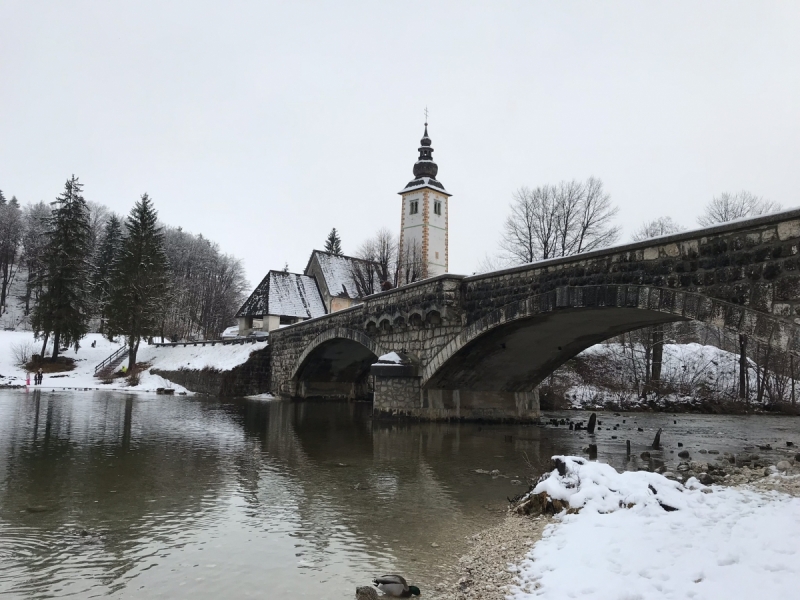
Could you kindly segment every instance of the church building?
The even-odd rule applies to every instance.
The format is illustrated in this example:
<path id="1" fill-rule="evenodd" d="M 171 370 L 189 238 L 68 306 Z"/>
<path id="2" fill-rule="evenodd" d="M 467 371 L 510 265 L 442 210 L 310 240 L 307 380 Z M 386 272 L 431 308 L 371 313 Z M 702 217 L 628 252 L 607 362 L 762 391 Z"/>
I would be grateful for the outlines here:
<path id="1" fill-rule="evenodd" d="M 366 260 L 314 250 L 303 274 L 271 270 L 237 312 L 238 336 L 266 334 L 275 328 L 344 309 L 360 302 L 365 295 L 391 287 L 392 283 L 377 280 L 377 269 L 365 267 Z M 413 167 L 414 178 L 399 193 L 402 199 L 400 230 L 397 286 L 446 273 L 448 269 L 448 201 L 451 195 L 437 179 L 438 167 L 432 157 L 433 151 L 426 124 L 419 151 L 419 157 Z M 362 276 L 368 272 L 366 286 Z"/>

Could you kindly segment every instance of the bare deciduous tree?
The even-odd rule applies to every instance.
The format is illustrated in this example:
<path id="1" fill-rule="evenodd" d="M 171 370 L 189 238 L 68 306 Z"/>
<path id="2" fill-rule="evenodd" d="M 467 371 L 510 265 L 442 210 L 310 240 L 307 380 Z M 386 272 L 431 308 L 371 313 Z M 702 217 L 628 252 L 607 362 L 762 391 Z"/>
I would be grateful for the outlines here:
<path id="1" fill-rule="evenodd" d="M 423 276 L 425 259 L 420 245 L 417 241 L 403 245 L 406 246 L 398 250 L 394 278 L 395 286 L 405 285 L 420 280 Z"/>
<path id="2" fill-rule="evenodd" d="M 397 239 L 389 229 L 381 228 L 374 236 L 363 242 L 356 252 L 356 257 L 361 261 L 351 263 L 351 276 L 356 286 L 356 291 L 359 297 L 372 294 L 382 290 L 413 282 L 421 278 L 423 270 L 423 259 L 421 248 L 418 243 L 407 244 L 402 250 Z"/>
<path id="3" fill-rule="evenodd" d="M 556 186 L 547 185 L 533 189 L 522 187 L 514 195 L 510 214 L 506 219 L 500 245 L 508 262 L 522 264 L 538 260 L 571 255 L 589 251 L 609 245 L 618 238 L 620 229 L 612 224 L 618 210 L 612 203 L 600 180 L 590 176 L 584 183 L 576 180 L 562 182 Z"/>
<path id="4" fill-rule="evenodd" d="M 225 328 L 233 323 L 236 311 L 242 302 L 247 285 L 241 261 L 221 252 L 218 245 L 201 235 L 195 235 L 184 231 L 180 228 L 165 228 L 165 249 L 169 265 L 169 291 L 161 327 L 162 337 L 173 339 L 185 339 L 201 337 L 207 339 L 215 339 Z"/>
<path id="5" fill-rule="evenodd" d="M 632 234 L 632 241 L 641 241 L 652 238 L 678 233 L 685 229 L 668 216 L 664 216 L 644 223 Z"/>
<path id="6" fill-rule="evenodd" d="M 356 252 L 356 257 L 361 260 L 350 263 L 351 276 L 356 286 L 356 292 L 359 297 L 379 292 L 385 286 L 385 282 L 393 283 L 397 255 L 397 241 L 391 231 L 386 228 L 381 228 L 375 235 L 362 243 Z"/>
<path id="7" fill-rule="evenodd" d="M 741 218 L 753 217 L 778 211 L 782 208 L 779 203 L 759 197 L 747 191 L 741 191 L 736 193 L 723 193 L 713 198 L 705 208 L 704 212 L 698 219 L 698 223 L 705 227 Z"/>

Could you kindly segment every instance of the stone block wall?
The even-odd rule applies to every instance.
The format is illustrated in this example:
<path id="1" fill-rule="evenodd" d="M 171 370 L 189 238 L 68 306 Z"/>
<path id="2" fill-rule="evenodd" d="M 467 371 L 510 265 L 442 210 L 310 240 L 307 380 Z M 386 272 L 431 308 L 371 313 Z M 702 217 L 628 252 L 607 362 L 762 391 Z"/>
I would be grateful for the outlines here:
<path id="1" fill-rule="evenodd" d="M 271 348 L 268 346 L 251 354 L 248 361 L 230 370 L 224 371 L 208 368 L 200 370 L 182 369 L 170 371 L 165 371 L 154 369 L 150 371 L 180 385 L 193 392 L 215 396 L 232 397 L 239 397 L 269 392 L 271 387 Z"/>
<path id="2" fill-rule="evenodd" d="M 281 384 L 290 381 L 301 355 L 318 338 L 333 329 L 346 330 L 363 334 L 373 342 L 376 354 L 404 349 L 424 363 L 462 330 L 463 316 L 460 306 L 461 276 L 442 276 L 367 297 L 363 303 L 345 310 L 271 332 L 270 341 L 274 358 L 272 366 L 273 394 L 292 394 L 293 390 Z"/>
<path id="3" fill-rule="evenodd" d="M 686 290 L 800 322 L 800 210 L 739 222 L 729 223 L 697 232 L 688 232 L 630 244 L 609 250 L 601 250 L 561 259 L 556 259 L 494 273 L 466 278 L 463 283 L 464 306 L 467 323 L 474 322 L 498 307 L 561 287 L 615 284 L 632 284 Z"/>

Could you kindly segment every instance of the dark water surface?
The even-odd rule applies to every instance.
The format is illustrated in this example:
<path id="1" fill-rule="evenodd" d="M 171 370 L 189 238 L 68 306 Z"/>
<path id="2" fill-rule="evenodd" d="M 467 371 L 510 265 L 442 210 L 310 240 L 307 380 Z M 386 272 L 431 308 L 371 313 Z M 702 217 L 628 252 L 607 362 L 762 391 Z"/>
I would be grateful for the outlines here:
<path id="1" fill-rule="evenodd" d="M 524 489 L 510 481 L 530 476 L 545 469 L 552 454 L 580 453 L 590 436 L 554 427 L 453 424 L 392 424 L 370 421 L 368 404 L 234 401 L 97 392 L 29 392 L 0 389 L 0 596 L 4 598 L 96 597 L 155 598 L 353 598 L 353 588 L 384 572 L 401 572 L 428 591 L 468 548 L 464 537 L 498 522 L 504 514 L 506 499 Z M 678 440 L 693 452 L 701 448 L 738 452 L 745 447 L 771 443 L 775 452 L 752 451 L 778 458 L 786 456 L 785 440 L 800 444 L 799 419 L 788 417 L 730 417 L 627 414 L 619 417 L 601 413 L 602 428 L 593 439 L 600 445 L 599 458 L 623 469 L 638 466 L 625 458 L 625 439 L 632 440 L 635 455 L 651 442 L 655 428 L 665 427 L 663 459 L 675 460 Z M 499 470 L 500 476 L 474 472 Z M 607 429 L 618 422 L 622 431 Z"/>

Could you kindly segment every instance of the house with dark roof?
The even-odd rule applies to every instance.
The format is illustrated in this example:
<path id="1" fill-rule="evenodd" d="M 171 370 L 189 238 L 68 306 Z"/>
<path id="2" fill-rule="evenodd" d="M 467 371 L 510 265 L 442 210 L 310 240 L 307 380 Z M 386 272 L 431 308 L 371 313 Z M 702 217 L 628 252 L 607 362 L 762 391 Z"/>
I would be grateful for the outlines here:
<path id="1" fill-rule="evenodd" d="M 236 314 L 240 336 L 268 332 L 279 327 L 347 308 L 358 302 L 361 297 L 380 291 L 381 286 L 375 266 L 365 260 L 314 250 L 303 274 L 274 270 L 269 272 Z"/>
<path id="2" fill-rule="evenodd" d="M 238 311 L 236 316 L 239 327 L 239 335 L 243 336 L 256 332 L 267 332 L 277 328 L 281 325 L 286 325 L 327 314 L 315 279 L 309 276 L 281 271 L 272 270 L 267 274 Z"/>
<path id="3" fill-rule="evenodd" d="M 314 277 L 317 282 L 327 312 L 333 312 L 347 308 L 356 303 L 358 299 L 364 296 L 381 291 L 381 284 L 376 266 L 368 261 L 352 257 L 314 250 L 304 271 L 305 275 Z"/>

